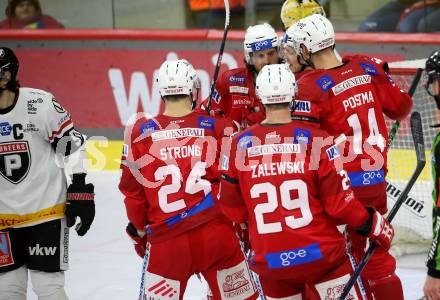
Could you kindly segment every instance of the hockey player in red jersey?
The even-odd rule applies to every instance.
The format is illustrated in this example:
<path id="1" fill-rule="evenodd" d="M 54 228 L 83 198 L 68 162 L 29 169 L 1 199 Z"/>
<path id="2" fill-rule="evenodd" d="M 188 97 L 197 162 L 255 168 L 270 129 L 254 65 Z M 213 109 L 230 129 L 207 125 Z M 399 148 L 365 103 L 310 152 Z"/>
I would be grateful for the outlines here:
<path id="1" fill-rule="evenodd" d="M 125 198 L 125 204 L 129 221 L 126 231 L 135 243 L 136 252 L 142 257 L 149 251 L 149 259 L 145 274 L 145 291 L 146 299 L 157 299 L 159 293 L 169 299 L 183 299 L 188 279 L 192 274 L 199 273 L 203 274 L 213 294 L 213 299 L 256 299 L 256 294 L 231 222 L 223 216 L 215 200 L 218 193 L 219 178 L 217 154 L 222 140 L 232 133 L 232 124 L 224 119 L 218 119 L 203 113 L 191 112 L 199 82 L 195 70 L 186 60 L 165 61 L 159 69 L 157 81 L 161 95 L 165 103 L 164 113 L 154 118 L 147 119 L 142 118 L 126 131 L 126 143 L 122 159 L 122 175 L 119 187 Z"/>
<path id="2" fill-rule="evenodd" d="M 244 47 L 245 61 L 246 67 L 233 69 L 223 72 L 218 78 L 212 100 L 209 106 L 207 99 L 202 105 L 208 109 L 211 115 L 219 115 L 229 118 L 242 128 L 244 128 L 264 120 L 264 108 L 255 96 L 255 78 L 262 67 L 266 65 L 279 63 L 280 60 L 278 51 L 279 45 L 279 39 L 274 29 L 269 24 L 265 23 L 249 27 L 245 34 Z"/>
<path id="3" fill-rule="evenodd" d="M 291 120 L 290 105 L 295 93 L 295 80 L 287 65 L 266 65 L 258 75 L 256 87 L 257 94 L 266 108 L 266 119 L 261 123 L 251 127 L 233 137 L 230 154 L 222 154 L 222 173 L 219 201 L 223 211 L 234 222 L 239 223 L 248 222 L 251 241 L 250 267 L 259 274 L 264 293 L 268 299 L 305 299 L 304 292 L 307 287 L 307 299 L 338 299 L 353 270 L 346 252 L 344 236 L 338 231 L 336 224 L 343 223 L 370 239 L 383 249 L 389 249 L 393 234 L 393 229 L 381 215 L 372 209 L 366 209 L 356 200 L 350 187 L 346 172 L 341 168 L 336 169 L 335 162 L 338 158 L 338 150 L 327 133 L 315 127 Z M 358 286 L 350 292 L 350 299 L 363 299 L 364 290 Z"/>
<path id="4" fill-rule="evenodd" d="M 387 211 L 386 183 L 385 178 L 387 171 L 387 144 L 388 134 L 383 114 L 394 120 L 404 118 L 411 111 L 412 101 L 408 94 L 398 88 L 387 73 L 387 64 L 377 59 L 363 56 L 347 56 L 340 63 L 333 50 L 335 43 L 333 27 L 329 20 L 319 15 L 313 15 L 303 19 L 295 25 L 292 31 L 293 44 L 300 61 L 314 69 L 302 77 L 298 82 L 298 91 L 297 99 L 310 102 L 307 111 L 297 111 L 294 115 L 307 116 L 319 120 L 321 128 L 336 136 L 344 133 L 350 140 L 345 144 L 344 159 L 344 166 L 350 178 L 352 188 L 357 198 L 367 207 L 373 207 L 383 214 Z M 395 259 L 387 252 L 382 250 L 375 253 L 362 274 L 362 278 L 368 282 L 376 299 L 404 299 L 400 280 L 395 273 Z M 355 257 L 359 260 L 363 255 L 367 239 L 348 230 L 350 240 Z"/>

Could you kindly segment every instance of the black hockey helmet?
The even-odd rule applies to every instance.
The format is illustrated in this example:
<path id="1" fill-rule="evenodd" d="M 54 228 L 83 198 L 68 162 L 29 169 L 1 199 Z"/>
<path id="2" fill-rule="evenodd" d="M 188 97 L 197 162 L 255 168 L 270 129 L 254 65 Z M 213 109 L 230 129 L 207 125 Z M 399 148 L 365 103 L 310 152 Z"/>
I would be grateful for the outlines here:
<path id="1" fill-rule="evenodd" d="M 18 72 L 19 67 L 19 63 L 17 58 L 13 51 L 9 48 L 5 47 L 0 47 L 0 75 L 5 71 L 10 71 L 11 73 L 11 82 L 16 81 L 16 77 Z"/>
<path id="2" fill-rule="evenodd" d="M 439 79 L 440 81 L 440 50 L 436 50 L 429 56 L 426 62 L 425 68 L 428 76 L 428 85 L 432 83 L 435 79 Z"/>

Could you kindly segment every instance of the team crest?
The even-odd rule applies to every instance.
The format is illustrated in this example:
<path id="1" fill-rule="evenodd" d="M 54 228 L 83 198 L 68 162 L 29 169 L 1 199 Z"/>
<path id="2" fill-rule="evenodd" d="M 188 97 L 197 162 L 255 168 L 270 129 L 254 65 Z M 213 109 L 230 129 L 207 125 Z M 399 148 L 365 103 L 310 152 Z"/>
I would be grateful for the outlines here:
<path id="1" fill-rule="evenodd" d="M 31 156 L 28 141 L 21 141 L 19 142 L 10 142 L 0 143 L 0 173 L 5 179 L 14 184 L 20 183 L 27 175 L 29 171 L 31 163 Z"/>

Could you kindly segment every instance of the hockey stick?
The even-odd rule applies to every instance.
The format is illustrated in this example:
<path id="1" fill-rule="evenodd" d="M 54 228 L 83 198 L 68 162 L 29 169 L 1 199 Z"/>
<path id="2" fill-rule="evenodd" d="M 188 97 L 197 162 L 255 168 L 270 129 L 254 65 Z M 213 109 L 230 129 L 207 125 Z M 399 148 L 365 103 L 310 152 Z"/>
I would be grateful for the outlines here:
<path id="1" fill-rule="evenodd" d="M 210 92 L 206 109 L 209 114 L 210 111 L 213 94 L 215 89 L 215 87 L 218 76 L 219 71 L 225 46 L 227 36 L 229 28 L 230 18 L 230 11 L 229 4 L 228 0 L 224 0 L 225 12 L 225 23 L 223 37 L 219 52 L 212 82 L 210 90 Z"/>
<path id="2" fill-rule="evenodd" d="M 426 162 L 422 123 L 420 113 L 415 111 L 411 115 L 410 121 L 411 131 L 413 139 L 417 162 L 415 170 L 403 191 L 402 192 L 387 217 L 387 221 L 391 222 L 399 209 L 405 200 L 411 189 L 424 168 Z M 345 300 L 350 290 L 351 290 L 360 274 L 371 257 L 376 247 L 376 243 L 371 243 L 364 256 L 348 282 L 344 288 L 340 300 Z"/>
<path id="3" fill-rule="evenodd" d="M 138 300 L 144 300 L 146 299 L 145 294 L 145 279 L 146 269 L 148 265 L 149 261 L 150 251 L 150 243 L 147 242 L 145 255 L 143 261 L 141 277 L 141 281 L 140 288 L 139 296 Z"/>
<path id="4" fill-rule="evenodd" d="M 244 243 L 237 232 L 236 231 L 236 235 L 240 245 L 241 250 L 244 256 L 244 258 L 245 264 L 249 275 L 250 274 L 252 276 L 252 280 L 260 296 L 260 299 L 262 300 L 266 300 L 266 298 L 263 291 L 261 283 L 259 279 L 258 274 L 255 274 L 250 268 L 248 262 L 248 257 L 245 251 Z"/>
<path id="5" fill-rule="evenodd" d="M 416 73 L 413 79 L 409 89 L 408 92 L 409 96 L 412 98 L 414 94 L 420 80 L 423 70 L 424 69 L 418 68 Z M 391 147 L 398 130 L 400 126 L 400 121 L 396 120 L 393 125 L 391 130 L 389 134 L 388 145 L 388 147 Z"/>

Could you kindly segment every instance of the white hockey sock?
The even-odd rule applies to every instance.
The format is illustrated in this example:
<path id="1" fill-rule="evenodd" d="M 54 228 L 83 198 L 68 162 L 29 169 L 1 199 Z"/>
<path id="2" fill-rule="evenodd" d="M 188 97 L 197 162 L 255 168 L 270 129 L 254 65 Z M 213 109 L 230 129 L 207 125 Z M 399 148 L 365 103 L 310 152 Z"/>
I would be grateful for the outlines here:
<path id="1" fill-rule="evenodd" d="M 0 273 L 0 300 L 26 300 L 27 286 L 27 279 L 28 281 L 27 273 L 27 268 L 23 266 L 19 268 L 11 271 L 9 271 L 4 273 Z"/>
<path id="2" fill-rule="evenodd" d="M 40 271 L 30 270 L 30 273 L 33 289 L 39 300 L 68 300 L 67 296 L 64 289 L 64 272 L 44 272 Z"/>

